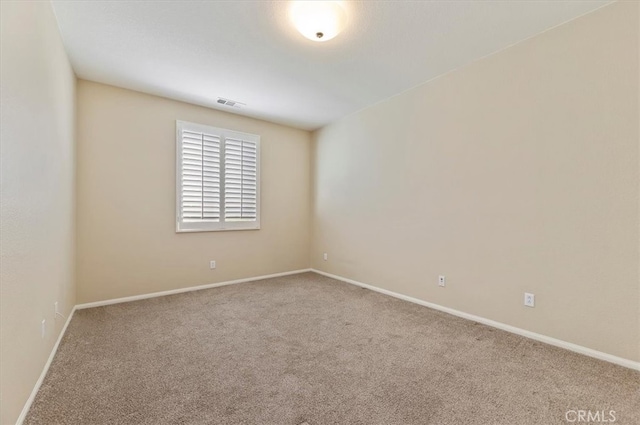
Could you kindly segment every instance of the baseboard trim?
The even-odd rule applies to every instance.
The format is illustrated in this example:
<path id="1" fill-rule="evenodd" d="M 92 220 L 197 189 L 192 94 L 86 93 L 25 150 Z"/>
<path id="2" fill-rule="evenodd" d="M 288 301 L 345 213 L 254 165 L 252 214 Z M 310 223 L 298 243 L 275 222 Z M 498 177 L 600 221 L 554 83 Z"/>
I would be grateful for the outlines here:
<path id="1" fill-rule="evenodd" d="M 291 275 L 312 271 L 312 269 L 301 269 L 292 271 L 278 273 L 253 277 L 215 283 L 195 286 L 164 291 L 138 295 L 87 303 L 79 304 L 75 306 L 75 309 L 84 309 L 110 305 L 135 301 L 152 298 L 189 292 L 219 287 L 236 284 Z"/>
<path id="2" fill-rule="evenodd" d="M 71 310 L 67 319 L 57 339 L 38 379 L 17 420 L 16 425 L 22 425 L 41 386 L 48 372 L 62 339 L 66 332 L 68 326 L 76 310 L 75 305 Z"/>
<path id="3" fill-rule="evenodd" d="M 377 292 L 400 299 L 450 314 L 522 336 L 551 345 L 601 360 L 616 364 L 621 366 L 640 371 L 640 362 L 633 361 L 572 343 L 561 340 L 519 328 L 499 322 L 429 302 L 381 288 L 315 269 L 311 269 L 312 272 Z"/>

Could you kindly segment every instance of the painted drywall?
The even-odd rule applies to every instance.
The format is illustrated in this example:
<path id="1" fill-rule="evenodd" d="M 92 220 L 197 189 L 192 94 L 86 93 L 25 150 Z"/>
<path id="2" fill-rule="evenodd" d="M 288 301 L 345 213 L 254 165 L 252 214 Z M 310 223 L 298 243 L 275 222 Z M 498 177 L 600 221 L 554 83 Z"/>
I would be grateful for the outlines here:
<path id="1" fill-rule="evenodd" d="M 309 132 L 110 86 L 78 80 L 78 205 L 78 251 L 77 255 L 78 303 L 84 303 L 308 268 L 310 243 L 310 163 L 311 137 Z M 175 185 L 176 119 L 261 135 L 261 230 L 242 231 L 175 233 Z M 210 259 L 218 262 L 215 271 L 209 268 Z"/>
<path id="2" fill-rule="evenodd" d="M 620 1 L 347 117 L 314 133 L 312 267 L 321 270 L 631 360 L 640 361 L 639 314 L 639 191 L 638 150 L 639 130 L 638 3 Z M 523 292 L 535 293 L 536 307 L 523 307 Z M 438 275 L 446 275 L 446 288 L 438 287 Z"/>
<path id="3" fill-rule="evenodd" d="M 38 379 L 65 322 L 61 316 L 55 317 L 54 302 L 58 301 L 61 314 L 67 317 L 75 303 L 74 257 L 75 235 L 74 217 L 75 213 L 75 78 L 62 44 L 50 2 L 1 2 L 1 91 L 0 174 L 1 210 L 0 219 L 1 363 L 1 405 L 0 424 L 15 423 Z M 40 330 L 43 318 L 46 326 L 45 338 L 41 338 Z"/>

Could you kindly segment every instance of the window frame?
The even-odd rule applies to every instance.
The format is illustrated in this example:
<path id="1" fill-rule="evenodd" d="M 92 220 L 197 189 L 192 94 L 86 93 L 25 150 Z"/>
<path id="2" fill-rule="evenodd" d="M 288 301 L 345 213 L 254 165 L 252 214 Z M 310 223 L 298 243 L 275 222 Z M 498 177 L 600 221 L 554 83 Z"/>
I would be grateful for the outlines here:
<path id="1" fill-rule="evenodd" d="M 176 210 L 176 233 L 222 231 L 245 230 L 260 230 L 261 189 L 261 171 L 260 136 L 253 134 L 184 121 L 176 120 L 176 194 L 175 198 Z M 205 133 L 220 137 L 220 216 L 219 221 L 205 220 L 184 222 L 181 218 L 182 208 L 182 134 L 183 130 Z M 256 143 L 256 219 L 252 221 L 225 221 L 225 199 L 224 195 L 225 189 L 224 177 L 225 169 L 225 147 L 227 137 Z"/>

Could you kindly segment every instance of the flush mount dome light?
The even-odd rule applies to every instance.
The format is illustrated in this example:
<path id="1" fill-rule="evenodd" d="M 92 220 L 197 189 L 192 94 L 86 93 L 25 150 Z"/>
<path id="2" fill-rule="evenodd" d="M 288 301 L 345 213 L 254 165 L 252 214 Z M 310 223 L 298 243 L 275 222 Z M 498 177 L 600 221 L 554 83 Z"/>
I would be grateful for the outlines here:
<path id="1" fill-rule="evenodd" d="M 346 22 L 346 12 L 342 6 L 340 1 L 293 1 L 290 10 L 290 17 L 295 27 L 302 35 L 311 40 L 319 42 L 327 41 L 338 35 L 343 28 Z"/>

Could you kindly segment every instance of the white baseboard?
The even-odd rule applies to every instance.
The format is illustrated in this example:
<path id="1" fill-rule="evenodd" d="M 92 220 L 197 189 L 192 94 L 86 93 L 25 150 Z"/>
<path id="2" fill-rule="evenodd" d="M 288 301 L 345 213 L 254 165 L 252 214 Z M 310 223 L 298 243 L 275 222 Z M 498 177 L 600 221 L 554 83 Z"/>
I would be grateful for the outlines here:
<path id="1" fill-rule="evenodd" d="M 547 336 L 481 317 L 429 302 L 391 291 L 360 282 L 340 276 L 314 269 L 311 269 L 315 273 L 384 294 L 450 314 L 519 335 L 551 345 L 562 348 L 581 354 L 629 368 L 640 371 L 640 362 L 629 360 L 582 346 Z"/>
<path id="2" fill-rule="evenodd" d="M 158 297 L 213 288 L 235 284 L 254 281 L 290 275 L 313 271 L 310 269 L 302 269 L 298 270 L 240 279 L 235 280 L 196 286 L 164 291 L 119 298 L 87 303 L 79 304 L 74 307 L 77 309 L 83 309 L 109 305 L 122 303 Z"/>
<path id="3" fill-rule="evenodd" d="M 42 371 L 17 420 L 16 425 L 22 425 L 33 402 L 42 384 L 56 353 L 61 341 L 74 314 L 76 308 L 74 305 L 54 345 L 47 361 L 44 366 Z"/>

